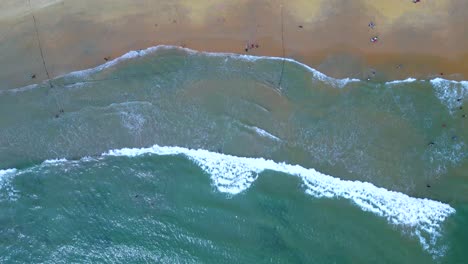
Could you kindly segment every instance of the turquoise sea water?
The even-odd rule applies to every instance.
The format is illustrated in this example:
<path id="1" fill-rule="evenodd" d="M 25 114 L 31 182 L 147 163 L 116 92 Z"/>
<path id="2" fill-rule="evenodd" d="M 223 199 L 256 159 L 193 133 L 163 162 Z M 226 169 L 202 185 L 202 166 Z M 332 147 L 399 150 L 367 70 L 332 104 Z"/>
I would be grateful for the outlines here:
<path id="1" fill-rule="evenodd" d="M 384 83 L 333 79 L 294 61 L 229 54 L 210 54 L 169 47 L 161 47 L 130 53 L 96 68 L 63 76 L 46 83 L 0 92 L 0 262 L 5 263 L 39 262 L 44 263 L 144 262 L 179 263 L 464 263 L 467 257 L 465 247 L 468 242 L 468 175 L 467 148 L 468 130 L 464 107 L 468 99 L 468 83 L 434 79 Z"/>

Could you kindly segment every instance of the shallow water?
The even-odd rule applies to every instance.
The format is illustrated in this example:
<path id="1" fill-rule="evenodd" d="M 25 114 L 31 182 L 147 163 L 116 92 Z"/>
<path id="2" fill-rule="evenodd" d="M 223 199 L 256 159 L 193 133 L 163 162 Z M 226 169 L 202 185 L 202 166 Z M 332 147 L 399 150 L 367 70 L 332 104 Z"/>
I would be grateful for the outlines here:
<path id="1" fill-rule="evenodd" d="M 1 92 L 0 97 L 0 169 L 16 168 L 16 171 L 3 171 L 0 179 L 1 241 L 2 260 L 6 262 L 149 261 L 193 263 L 220 262 L 395 263 L 459 262 L 466 257 L 463 246 L 468 236 L 468 196 L 467 127 L 464 107 L 468 99 L 468 83 L 443 80 L 410 80 L 388 83 L 333 79 L 293 61 L 285 61 L 282 75 L 283 60 L 230 54 L 209 54 L 168 47 L 161 47 L 132 53 L 91 70 L 68 74 L 43 84 Z M 101 155 L 113 149 L 149 147 L 158 144 L 156 148 L 120 151 L 118 156 Z M 182 150 L 163 153 L 160 146 L 181 146 Z M 42 162 L 46 160 L 63 158 L 70 161 Z M 411 210 L 416 205 L 429 210 Z M 271 159 L 267 165 L 257 158 Z M 283 164 L 299 164 L 302 169 L 289 165 Z M 314 168 L 316 175 L 306 168 Z"/>

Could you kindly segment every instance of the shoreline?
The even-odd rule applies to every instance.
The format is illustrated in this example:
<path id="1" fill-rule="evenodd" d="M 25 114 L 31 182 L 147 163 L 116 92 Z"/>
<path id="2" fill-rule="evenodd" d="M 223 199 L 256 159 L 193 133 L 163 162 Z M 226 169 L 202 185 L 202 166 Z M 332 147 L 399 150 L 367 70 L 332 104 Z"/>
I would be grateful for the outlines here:
<path id="1" fill-rule="evenodd" d="M 334 78 L 371 78 L 377 81 L 400 80 L 410 78 L 424 79 L 440 77 L 452 80 L 468 80 L 468 50 L 468 35 L 464 33 L 463 23 L 456 23 L 463 14 L 457 14 L 455 10 L 466 4 L 450 0 L 442 0 L 437 3 L 415 4 L 408 0 L 389 4 L 384 1 L 359 0 L 352 4 L 342 0 L 325 1 L 319 0 L 304 1 L 296 0 L 285 3 L 279 0 L 263 1 L 240 0 L 237 4 L 203 0 L 196 4 L 180 0 L 169 3 L 161 2 L 134 2 L 125 0 L 91 2 L 87 0 L 77 2 L 50 0 L 43 0 L 35 7 L 28 7 L 13 0 L 7 0 L 6 9 L 0 17 L 0 21 L 5 22 L 0 28 L 1 51 L 0 64 L 9 66 L 0 73 L 0 90 L 22 87 L 47 79 L 46 68 L 52 78 L 71 72 L 94 67 L 104 62 L 121 56 L 130 50 L 139 50 L 158 45 L 169 45 L 185 47 L 193 50 L 286 58 L 295 60 Z M 260 46 L 245 52 L 246 44 L 255 44 Z M 369 38 L 379 35 L 379 43 L 370 43 Z M 372 29 L 367 26 L 368 21 L 375 21 L 376 27 Z M 436 21 L 446 17 L 451 20 L 442 24 Z M 451 14 L 442 14 L 443 9 L 449 10 Z M 44 53 L 42 57 L 39 51 L 39 44 Z M 103 7 L 104 13 L 94 10 Z"/>
<path id="2" fill-rule="evenodd" d="M 26 91 L 34 89 L 38 86 L 47 84 L 49 81 L 53 81 L 61 78 L 78 75 L 85 75 L 100 71 L 117 65 L 123 62 L 137 58 L 147 56 L 157 52 L 161 49 L 169 50 L 173 49 L 183 51 L 189 54 L 202 54 L 207 56 L 220 57 L 226 57 L 250 61 L 265 60 L 282 60 L 299 65 L 307 70 L 315 79 L 335 85 L 338 88 L 344 88 L 347 84 L 357 82 L 368 82 L 369 80 L 348 77 L 342 78 L 337 78 L 330 76 L 299 61 L 289 58 L 278 57 L 224 52 L 211 52 L 196 50 L 180 46 L 166 45 L 158 45 L 139 50 L 132 50 L 127 52 L 120 56 L 106 62 L 87 69 L 82 69 L 56 76 L 50 79 L 41 80 L 41 82 L 29 84 L 25 86 L 12 88 L 5 90 L 0 90 L 0 95 L 3 93 L 13 92 L 13 93 Z M 468 80 L 458 80 L 446 79 L 439 76 L 434 76 L 422 79 L 411 77 L 404 79 L 387 80 L 382 82 L 386 85 L 397 85 L 402 83 L 423 82 L 428 82 L 439 81 L 460 84 L 468 89 Z M 65 85 L 67 86 L 74 85 L 78 83 L 70 83 Z"/>

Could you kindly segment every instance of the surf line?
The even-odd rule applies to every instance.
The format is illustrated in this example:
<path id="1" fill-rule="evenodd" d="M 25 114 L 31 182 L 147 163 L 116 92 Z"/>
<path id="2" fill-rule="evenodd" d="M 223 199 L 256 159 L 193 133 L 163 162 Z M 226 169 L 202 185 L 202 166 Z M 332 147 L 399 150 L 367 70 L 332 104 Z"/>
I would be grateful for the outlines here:
<path id="1" fill-rule="evenodd" d="M 312 168 L 306 168 L 299 165 L 293 165 L 262 158 L 241 157 L 199 149 L 195 149 L 173 146 L 164 146 L 155 145 L 147 148 L 127 148 L 111 150 L 102 154 L 95 158 L 85 157 L 78 160 L 69 161 L 65 159 L 47 160 L 37 166 L 59 166 L 72 163 L 93 161 L 97 162 L 107 157 L 124 157 L 131 158 L 146 155 L 171 156 L 182 155 L 200 167 L 204 172 L 210 176 L 213 185 L 221 192 L 233 195 L 241 193 L 249 188 L 257 179 L 263 171 L 274 171 L 301 178 L 305 193 L 316 198 L 329 198 L 349 200 L 362 210 L 383 218 L 391 225 L 400 226 L 405 234 L 409 234 L 417 238 L 424 249 L 435 257 L 444 256 L 445 246 L 439 244 L 438 239 L 442 234 L 442 223 L 451 215 L 457 211 L 448 204 L 425 198 L 411 197 L 403 193 L 385 189 L 368 182 L 345 180 L 321 173 Z M 1 181 L 27 172 L 32 170 L 0 170 L 0 188 L 7 183 Z"/>
<path id="2" fill-rule="evenodd" d="M 417 237 L 423 248 L 435 257 L 444 255 L 444 247 L 439 245 L 437 240 L 441 235 L 442 229 L 441 225 L 448 217 L 457 211 L 448 204 L 425 198 L 415 198 L 402 193 L 375 186 L 368 182 L 345 180 L 321 173 L 311 168 L 305 168 L 299 165 L 292 165 L 262 158 L 251 158 L 234 156 L 201 149 L 191 149 L 182 147 L 154 145 L 148 148 L 127 148 L 109 151 L 101 156 L 113 156 L 134 157 L 153 154 L 162 156 L 173 155 L 183 155 L 196 164 L 206 173 L 210 175 L 213 184 L 219 191 L 233 195 L 238 194 L 249 188 L 262 172 L 269 170 L 283 173 L 301 178 L 306 193 L 317 198 L 343 198 L 350 201 L 362 210 L 384 218 L 390 224 L 402 227 L 406 230 L 410 229 L 410 235 Z"/>

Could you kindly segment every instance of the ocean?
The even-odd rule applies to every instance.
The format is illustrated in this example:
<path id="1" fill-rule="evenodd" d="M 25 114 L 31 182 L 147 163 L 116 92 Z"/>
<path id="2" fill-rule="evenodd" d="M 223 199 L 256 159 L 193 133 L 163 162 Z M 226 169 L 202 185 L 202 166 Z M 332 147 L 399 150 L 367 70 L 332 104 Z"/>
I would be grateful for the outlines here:
<path id="1" fill-rule="evenodd" d="M 0 92 L 0 263 L 466 263 L 468 236 L 468 129 L 465 106 L 468 100 L 468 83 L 437 78 L 425 80 L 410 79 L 388 82 L 333 78 L 291 59 L 218 53 L 206 53 L 168 46 L 159 46 L 130 52 L 95 68 L 70 73 L 42 83 Z"/>

